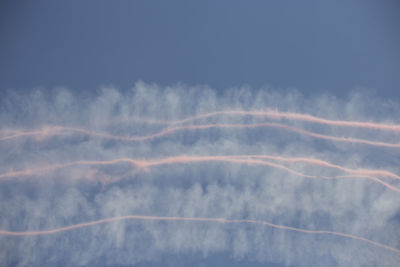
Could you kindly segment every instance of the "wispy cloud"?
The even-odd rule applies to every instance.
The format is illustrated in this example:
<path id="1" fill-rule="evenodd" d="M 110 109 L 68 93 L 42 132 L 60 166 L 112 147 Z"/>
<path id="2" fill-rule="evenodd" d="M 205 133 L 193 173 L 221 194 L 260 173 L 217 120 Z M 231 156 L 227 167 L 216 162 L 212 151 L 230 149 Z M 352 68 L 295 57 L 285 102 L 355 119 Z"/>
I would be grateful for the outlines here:
<path id="1" fill-rule="evenodd" d="M 0 213 L 0 259 L 7 264 L 36 265 L 66 261 L 73 265 L 93 264 L 101 257 L 105 264 L 127 264 L 148 260 L 160 260 L 164 255 L 174 253 L 200 253 L 205 256 L 220 252 L 229 252 L 234 259 L 246 258 L 264 262 L 274 262 L 286 265 L 309 266 L 316 263 L 358 266 L 367 265 L 394 266 L 399 261 L 400 237 L 397 230 L 400 225 L 400 172 L 399 105 L 360 91 L 352 92 L 346 100 L 323 94 L 308 100 L 296 91 L 281 93 L 272 89 L 235 88 L 221 94 L 210 88 L 179 85 L 161 88 L 156 85 L 138 82 L 131 91 L 122 92 L 114 88 L 103 88 L 89 98 L 83 98 L 76 92 L 61 88 L 49 93 L 42 90 L 19 94 L 9 92 L 0 102 Z M 50 235 L 32 235 L 51 232 L 53 228 L 64 230 Z M 30 237 L 14 236 L 24 232 L 30 232 Z M 77 229 L 78 225 L 91 226 Z"/>

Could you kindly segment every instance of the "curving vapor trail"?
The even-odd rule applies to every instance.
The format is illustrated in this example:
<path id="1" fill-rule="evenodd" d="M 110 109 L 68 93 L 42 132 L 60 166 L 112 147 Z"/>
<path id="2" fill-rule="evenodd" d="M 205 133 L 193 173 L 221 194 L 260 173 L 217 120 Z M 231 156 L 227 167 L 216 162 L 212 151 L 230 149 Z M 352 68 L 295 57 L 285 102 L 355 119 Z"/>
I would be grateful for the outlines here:
<path id="1" fill-rule="evenodd" d="M 273 228 L 292 231 L 309 234 L 326 235 L 331 235 L 343 237 L 360 241 L 400 254 L 400 249 L 394 248 L 368 239 L 354 235 L 339 232 L 320 230 L 311 230 L 275 224 L 266 221 L 246 219 L 236 219 L 214 218 L 208 218 L 202 217 L 198 218 L 192 217 L 164 217 L 156 216 L 134 215 L 128 215 L 126 216 L 122 216 L 97 220 L 58 228 L 50 230 L 36 231 L 16 232 L 0 230 L 0 235 L 15 236 L 25 236 L 46 235 L 53 234 L 96 225 L 99 224 L 107 223 L 124 220 L 138 220 L 161 221 L 182 221 L 203 222 L 226 223 L 243 223 L 265 225 Z"/>
<path id="2" fill-rule="evenodd" d="M 227 251 L 232 258 L 248 257 L 261 262 L 275 262 L 288 266 L 328 265 L 333 262 L 340 266 L 396 266 L 400 252 L 399 217 L 400 169 L 398 136 L 400 125 L 379 122 L 395 121 L 400 115 L 400 106 L 363 95 L 350 96 L 345 100 L 321 96 L 308 98 L 292 93 L 285 95 L 264 90 L 236 89 L 219 96 L 213 89 L 172 87 L 166 89 L 138 83 L 129 94 L 112 88 L 105 89 L 83 101 L 65 88 L 50 96 L 40 91 L 31 95 L 5 95 L 5 100 L 1 100 L 0 127 L 0 261 L 12 266 L 16 262 L 28 265 L 47 258 L 46 251 L 54 251 L 53 266 L 63 258 L 73 258 L 72 266 L 94 265 L 99 257 L 112 265 L 124 265 L 163 258 L 162 254 L 198 253 L 204 256 Z M 148 222 L 136 225 L 109 224 L 106 229 L 94 227 L 89 231 L 70 231 L 75 229 L 124 220 Z M 343 237 L 329 243 L 319 237 L 303 239 L 307 234 Z M 223 224 L 236 224 L 242 227 L 219 227 Z M 44 238 L 10 238 L 40 235 Z M 266 231 L 267 226 L 286 231 Z M 46 236 L 63 232 L 62 238 Z M 371 245 L 360 250 L 360 243 L 351 240 Z M 177 222 L 164 224 L 149 221 Z M 279 131 L 258 131 L 271 128 Z M 291 234 L 287 231 L 306 234 Z"/>
<path id="3" fill-rule="evenodd" d="M 339 179 L 343 178 L 368 179 L 378 183 L 386 187 L 388 189 L 400 193 L 400 189 L 388 183 L 383 181 L 379 178 L 371 175 L 380 175 L 395 179 L 400 180 L 400 176 L 384 170 L 354 170 L 333 164 L 320 160 L 305 158 L 287 158 L 280 156 L 258 155 L 238 155 L 208 156 L 190 156 L 185 155 L 181 156 L 171 157 L 154 160 L 140 160 L 128 158 L 122 158 L 105 161 L 80 161 L 49 165 L 49 166 L 43 168 L 23 170 L 24 171 L 13 171 L 6 173 L 0 174 L 0 179 L 13 177 L 28 176 L 47 172 L 78 165 L 110 165 L 125 162 L 143 170 L 147 170 L 151 167 L 173 164 L 186 164 L 196 162 L 222 162 L 251 165 L 258 165 L 276 168 L 304 178 L 321 179 Z M 263 160 L 256 160 L 259 159 L 265 159 L 265 158 L 279 161 L 292 162 L 304 162 L 315 165 L 333 168 L 344 171 L 352 175 L 327 176 L 317 175 L 309 175 L 299 172 L 280 164 Z"/>
<path id="4" fill-rule="evenodd" d="M 400 148 L 400 144 L 375 141 L 349 137 L 337 137 L 313 132 L 295 127 L 282 124 L 274 123 L 241 124 L 216 124 L 193 125 L 174 127 L 165 129 L 153 134 L 142 136 L 133 137 L 116 135 L 88 130 L 82 128 L 57 126 L 51 127 L 46 127 L 46 129 L 42 131 L 22 132 L 8 136 L 0 137 L 0 141 L 8 140 L 26 136 L 34 136 L 39 139 L 43 139 L 49 136 L 66 134 L 67 131 L 71 132 L 80 133 L 92 136 L 120 141 L 133 142 L 147 141 L 167 136 L 180 131 L 195 130 L 201 130 L 215 128 L 237 128 L 242 129 L 263 128 L 270 127 L 282 129 L 320 139 L 348 143 L 354 143 L 374 146 L 392 148 Z"/>
<path id="5" fill-rule="evenodd" d="M 249 116 L 264 117 L 277 120 L 284 119 L 298 121 L 303 121 L 313 123 L 344 127 L 359 128 L 374 129 L 378 130 L 400 132 L 400 125 L 396 124 L 384 124 L 371 122 L 336 120 L 331 120 L 307 114 L 290 112 L 284 112 L 277 110 L 222 110 L 220 111 L 211 112 L 189 117 L 183 119 L 171 121 L 158 120 L 154 119 L 137 117 L 122 119 L 121 120 L 115 119 L 114 120 L 122 122 L 127 121 L 140 122 L 154 124 L 174 125 L 179 124 L 183 124 L 194 121 L 214 117 L 221 115 L 238 116 Z"/>
<path id="6" fill-rule="evenodd" d="M 241 155 L 233 156 L 238 158 L 243 157 L 248 157 L 255 158 L 268 159 L 280 161 L 296 163 L 299 162 L 307 163 L 317 165 L 319 166 L 332 168 L 344 171 L 348 173 L 362 175 L 375 175 L 393 178 L 394 179 L 400 179 L 400 176 L 396 174 L 386 170 L 372 169 L 352 169 L 339 165 L 335 164 L 319 159 L 314 158 L 298 157 L 289 157 L 269 155 L 262 155 L 250 154 L 248 155 Z"/>

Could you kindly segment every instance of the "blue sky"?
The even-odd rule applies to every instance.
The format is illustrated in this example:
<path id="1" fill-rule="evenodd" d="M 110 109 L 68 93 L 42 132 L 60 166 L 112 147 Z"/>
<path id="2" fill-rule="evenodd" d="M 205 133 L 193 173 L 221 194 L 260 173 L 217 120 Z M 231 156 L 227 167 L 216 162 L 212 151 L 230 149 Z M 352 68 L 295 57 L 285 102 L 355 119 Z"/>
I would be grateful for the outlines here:
<path id="1" fill-rule="evenodd" d="M 342 96 L 355 87 L 366 87 L 378 91 L 381 96 L 398 98 L 400 59 L 400 37 L 398 33 L 399 19 L 397 1 L 250 1 L 200 1 L 120 1 L 116 2 L 104 1 L 2 1 L 1 7 L 0 82 L 1 88 L 28 89 L 37 86 L 51 87 L 64 86 L 79 90 L 95 89 L 102 85 L 112 84 L 124 89 L 130 88 L 138 80 L 166 85 L 182 82 L 192 85 L 205 84 L 221 90 L 231 87 L 247 84 L 255 88 L 265 85 L 271 85 L 278 88 L 294 87 L 305 93 L 330 92 Z"/>
<path id="2" fill-rule="evenodd" d="M 400 126 L 400 63 L 399 4 L 395 1 L 308 1 L 1 1 L 0 7 L 0 261 L 6 266 L 37 266 L 50 265 L 73 266 L 395 266 L 400 260 L 399 253 L 359 241 L 334 235 L 310 235 L 248 223 L 182 222 L 129 220 L 102 224 L 50 235 L 21 237 L 5 235 L 1 231 L 43 231 L 86 222 L 127 215 L 223 218 L 233 220 L 255 220 L 310 230 L 324 230 L 355 235 L 400 250 L 400 206 L 398 201 L 400 184 L 399 130 L 384 130 L 382 124 Z M 295 117 L 304 114 L 333 121 L 371 122 L 379 128 L 343 126 Z M 317 159 L 343 168 L 330 168 L 310 161 L 283 161 L 276 157 Z M 362 172 L 363 178 L 338 179 L 359 169 L 384 170 L 384 174 Z M 282 167 L 263 163 L 262 158 L 247 155 L 272 156 Z M 278 111 L 289 116 L 254 115 L 253 111 Z M 221 156 L 246 156 L 251 162 L 236 158 L 225 161 Z M 178 120 L 205 114 L 209 115 L 182 123 Z M 223 113 L 232 110 L 250 112 L 244 115 Z M 200 161 L 199 157 L 220 157 L 216 160 Z M 174 163 L 145 165 L 171 159 Z M 336 178 L 322 181 L 315 180 L 324 177 Z"/>

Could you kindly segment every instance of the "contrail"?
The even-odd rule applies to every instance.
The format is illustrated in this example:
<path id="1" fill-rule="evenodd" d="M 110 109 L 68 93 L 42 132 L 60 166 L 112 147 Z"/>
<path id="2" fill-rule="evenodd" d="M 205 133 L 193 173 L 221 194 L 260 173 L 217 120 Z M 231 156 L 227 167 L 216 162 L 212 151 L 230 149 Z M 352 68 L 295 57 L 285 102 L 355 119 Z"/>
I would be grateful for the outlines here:
<path id="1" fill-rule="evenodd" d="M 315 179 L 336 179 L 345 178 L 368 179 L 378 183 L 393 191 L 400 193 L 400 189 L 371 175 L 375 173 L 379 173 L 379 171 L 367 170 L 364 174 L 362 170 L 352 170 L 338 166 L 337 168 L 345 171 L 350 170 L 351 175 L 331 176 L 321 176 L 309 175 L 299 172 L 280 164 L 263 160 L 252 159 L 251 157 L 268 158 L 273 158 L 277 160 L 282 160 L 282 157 L 265 156 L 261 155 L 237 156 L 188 156 L 184 155 L 182 156 L 171 157 L 155 160 L 139 160 L 128 158 L 122 158 L 105 161 L 78 161 L 51 165 L 47 167 L 35 169 L 31 169 L 20 171 L 14 171 L 6 173 L 0 175 L 0 178 L 8 178 L 22 176 L 28 176 L 63 168 L 79 165 L 110 165 L 125 162 L 130 164 L 140 169 L 147 169 L 156 166 L 174 164 L 185 164 L 195 162 L 222 162 L 243 164 L 250 165 L 258 165 L 271 167 L 280 169 L 301 177 Z M 317 160 L 301 158 L 298 158 L 299 161 L 307 162 L 313 164 L 326 167 L 337 166 L 329 163 Z M 396 175 L 389 172 L 383 171 L 383 173 L 392 174 L 391 178 L 395 178 Z M 296 160 L 293 158 L 289 158 L 284 161 L 291 161 Z"/>
<path id="2" fill-rule="evenodd" d="M 321 139 L 343 142 L 352 143 L 357 143 L 375 146 L 395 148 L 400 148 L 400 144 L 395 144 L 389 143 L 355 138 L 345 137 L 338 137 L 320 134 L 294 127 L 282 124 L 274 123 L 258 123 L 256 124 L 216 124 L 194 125 L 182 126 L 178 127 L 170 128 L 163 130 L 158 133 L 146 136 L 140 137 L 136 137 L 136 141 L 142 141 L 162 137 L 166 135 L 171 134 L 178 131 L 189 130 L 195 130 L 215 128 L 243 128 L 241 129 L 250 128 L 260 128 L 271 127 L 278 128 L 302 134 Z"/>
<path id="3" fill-rule="evenodd" d="M 200 119 L 204 119 L 221 115 L 240 116 L 248 116 L 265 117 L 278 120 L 283 119 L 299 121 L 303 121 L 334 126 L 353 127 L 372 129 L 387 131 L 391 131 L 400 132 L 400 125 L 396 124 L 384 124 L 369 122 L 354 121 L 336 120 L 332 120 L 319 117 L 308 114 L 297 113 L 291 112 L 284 112 L 276 110 L 268 109 L 270 110 L 225 110 L 206 113 L 193 116 L 185 118 L 180 120 L 168 121 L 159 120 L 147 118 L 133 117 L 126 119 L 122 119 L 122 121 L 138 121 L 146 123 L 157 124 L 171 125 L 182 124 Z"/>
<path id="4" fill-rule="evenodd" d="M 251 154 L 247 155 L 229 156 L 232 157 L 239 158 L 246 157 L 257 158 L 275 160 L 287 162 L 300 162 L 312 164 L 336 169 L 344 171 L 351 174 L 366 175 L 366 176 L 371 175 L 383 176 L 388 177 L 395 179 L 399 179 L 400 181 L 400 176 L 386 170 L 362 169 L 352 169 L 348 168 L 325 161 L 318 159 L 313 158 L 295 157 L 287 157 L 268 155 L 264 155 Z"/>
<path id="5" fill-rule="evenodd" d="M 252 110 L 248 111 L 242 110 L 222 110 L 224 111 L 219 111 L 202 114 L 195 116 L 186 118 L 181 120 L 174 121 L 170 122 L 174 124 L 179 124 L 184 123 L 195 120 L 212 117 L 220 115 L 235 115 L 250 116 L 267 117 L 273 119 L 284 119 L 302 121 L 335 126 L 352 127 L 364 128 L 381 130 L 390 131 L 400 132 L 400 125 L 396 124 L 382 124 L 370 122 L 353 121 L 335 120 L 331 120 L 307 114 L 288 112 L 284 112 L 276 110 Z"/>
<path id="6" fill-rule="evenodd" d="M 0 141 L 2 141 L 19 138 L 20 137 L 35 136 L 40 137 L 44 137 L 47 135 L 51 135 L 60 134 L 59 131 L 51 130 L 53 131 L 43 130 L 37 130 L 35 131 L 19 131 L 21 132 L 15 131 L 12 135 L 4 136 L 0 137 Z"/>
<path id="7" fill-rule="evenodd" d="M 343 237 L 360 241 L 397 253 L 400 253 L 400 249 L 399 249 L 380 243 L 358 236 L 344 233 L 324 230 L 311 230 L 275 224 L 262 220 L 240 219 L 211 218 L 209 217 L 166 217 L 156 216 L 134 215 L 126 215 L 128 216 L 123 216 L 108 218 L 72 225 L 49 230 L 37 231 L 16 232 L 3 230 L 0 230 L 0 235 L 15 236 L 26 236 L 49 235 L 91 226 L 118 221 L 127 220 L 161 221 L 176 221 L 207 222 L 231 224 L 242 224 L 242 223 L 262 225 L 278 229 L 286 230 L 309 234 L 320 235 L 331 235 Z"/>
<path id="8" fill-rule="evenodd" d="M 0 141 L 7 140 L 24 136 L 35 136 L 39 138 L 44 138 L 47 136 L 65 134 L 68 132 L 75 132 L 97 137 L 115 140 L 131 142 L 147 141 L 166 136 L 180 131 L 209 129 L 214 128 L 239 128 L 243 129 L 252 128 L 261 128 L 270 127 L 282 129 L 320 139 L 349 143 L 355 143 L 381 147 L 396 148 L 400 148 L 400 144 L 389 143 L 349 137 L 338 137 L 321 134 L 282 124 L 276 123 L 239 124 L 219 124 L 190 125 L 167 128 L 157 133 L 143 136 L 123 136 L 104 133 L 94 131 L 81 128 L 57 126 L 45 128 L 47 130 L 41 131 L 23 132 L 9 136 L 1 137 Z"/>

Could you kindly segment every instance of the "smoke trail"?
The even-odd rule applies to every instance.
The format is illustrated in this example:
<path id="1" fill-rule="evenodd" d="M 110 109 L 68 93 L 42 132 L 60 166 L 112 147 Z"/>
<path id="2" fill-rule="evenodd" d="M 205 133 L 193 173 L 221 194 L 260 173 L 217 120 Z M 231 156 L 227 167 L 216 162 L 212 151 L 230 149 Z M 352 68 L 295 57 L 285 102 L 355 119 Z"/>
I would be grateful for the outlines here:
<path id="1" fill-rule="evenodd" d="M 197 115 L 178 120 L 169 121 L 137 117 L 132 117 L 123 119 L 113 118 L 113 121 L 108 123 L 138 122 L 152 124 L 171 125 L 184 124 L 193 121 L 215 117 L 222 115 L 229 116 L 249 116 L 264 117 L 270 119 L 280 120 L 283 119 L 321 124 L 343 127 L 361 128 L 399 132 L 400 130 L 400 125 L 396 124 L 385 124 L 369 122 L 337 120 L 331 120 L 307 114 L 288 112 L 284 112 L 277 110 L 265 110 L 267 111 L 259 110 L 223 110 L 219 111 L 211 112 Z"/>
<path id="2" fill-rule="evenodd" d="M 210 257 L 225 254 L 235 259 L 249 259 L 266 264 L 271 262 L 288 266 L 335 265 L 342 266 L 396 266 L 398 262 L 399 234 L 399 178 L 398 124 L 388 124 L 400 117 L 400 106 L 366 95 L 351 95 L 346 99 L 323 96 L 306 98 L 294 92 L 285 94 L 266 90 L 234 89 L 220 94 L 211 89 L 176 86 L 165 88 L 139 83 L 132 90 L 124 93 L 112 88 L 104 89 L 83 99 L 66 89 L 58 89 L 51 94 L 41 91 L 4 96 L 0 101 L 0 179 L 0 229 L 5 233 L 19 234 L 30 229 L 41 229 L 45 232 L 77 226 L 82 222 L 110 222 L 129 214 L 145 214 L 147 223 L 112 223 L 77 231 L 68 231 L 61 235 L 46 235 L 17 238 L 0 235 L 0 261 L 7 265 L 36 266 L 55 265 L 65 260 L 76 266 L 97 265 L 100 261 L 110 265 L 128 265 L 165 260 L 166 255 Z M 272 229 L 269 223 L 287 230 L 298 229 L 315 232 L 315 238 Z M 172 215 L 183 220 L 176 223 L 166 223 Z M 381 245 L 396 253 L 375 248 Z M 160 218 L 157 224 L 146 218 Z M 361 238 L 360 242 L 352 242 L 353 236 Z M 270 227 L 251 227 L 259 223 Z M 186 218 L 191 218 L 197 223 L 188 223 Z"/>
<path id="3" fill-rule="evenodd" d="M 269 159 L 288 162 L 301 162 L 318 165 L 320 166 L 333 168 L 347 172 L 352 174 L 367 175 L 376 175 L 390 177 L 396 179 L 400 179 L 400 176 L 391 172 L 384 170 L 361 169 L 357 169 L 355 170 L 348 168 L 342 166 L 318 159 L 313 158 L 297 157 L 286 157 L 282 156 L 264 155 L 240 155 L 231 157 L 249 157 L 254 158 Z"/>
<path id="4" fill-rule="evenodd" d="M 252 110 L 248 111 L 242 110 L 223 110 L 214 112 L 202 114 L 196 116 L 190 117 L 180 120 L 168 122 L 168 124 L 181 124 L 196 120 L 208 118 L 220 115 L 227 115 L 234 116 L 238 115 L 245 116 L 253 116 L 264 117 L 272 119 L 284 119 L 309 122 L 334 126 L 349 127 L 354 127 L 372 129 L 388 131 L 400 132 L 400 125 L 394 124 L 383 124 L 368 122 L 354 121 L 332 120 L 322 118 L 306 114 L 288 112 L 284 112 L 276 110 L 266 110 L 268 111 Z M 165 123 L 161 121 L 152 120 L 146 122 L 155 123 Z"/>
<path id="5" fill-rule="evenodd" d="M 328 163 L 323 161 L 303 158 L 291 158 L 277 157 L 262 155 L 249 155 L 231 156 L 227 155 L 221 156 L 188 156 L 184 155 L 182 156 L 172 157 L 155 160 L 138 160 L 127 158 L 123 158 L 106 161 L 81 161 L 50 165 L 50 166 L 42 168 L 20 171 L 16 171 L 0 174 L 0 179 L 21 176 L 28 176 L 43 173 L 61 168 L 70 167 L 76 165 L 110 165 L 123 162 L 129 163 L 135 167 L 146 171 L 148 168 L 162 165 L 177 164 L 185 164 L 195 162 L 222 162 L 243 164 L 250 165 L 260 165 L 284 170 L 290 173 L 304 178 L 321 179 L 332 179 L 349 178 L 368 179 L 381 184 L 390 190 L 400 193 L 400 189 L 391 185 L 372 175 L 379 174 L 396 179 L 400 179 L 400 177 L 387 171 L 371 170 L 353 170 Z M 304 174 L 289 168 L 283 165 L 277 164 L 273 162 L 256 160 L 251 158 L 268 158 L 282 161 L 301 162 L 305 162 L 325 167 L 331 167 L 345 171 L 353 175 L 347 175 L 333 176 L 331 177 L 319 175 L 317 176 Z"/>
<path id="6" fill-rule="evenodd" d="M 164 217 L 154 216 L 132 215 L 108 218 L 98 220 L 54 229 L 50 230 L 19 232 L 15 232 L 0 230 L 0 235 L 17 236 L 47 235 L 63 232 L 85 227 L 106 223 L 124 220 L 140 220 L 163 221 L 184 221 L 203 222 L 226 223 L 241 223 L 258 224 L 280 229 L 292 231 L 309 234 L 328 235 L 332 235 L 339 236 L 364 242 L 374 245 L 374 246 L 386 249 L 396 253 L 400 253 L 400 249 L 394 248 L 368 239 L 361 237 L 349 234 L 337 232 L 321 230 L 311 230 L 292 227 L 274 224 L 266 221 L 242 219 L 209 218 L 179 217 Z"/>
<path id="7" fill-rule="evenodd" d="M 338 137 L 321 134 L 278 123 L 260 123 L 256 124 L 215 124 L 195 125 L 183 126 L 165 129 L 157 133 L 144 136 L 133 137 L 113 135 L 106 133 L 100 133 L 80 128 L 67 127 L 55 126 L 54 128 L 50 127 L 43 131 L 39 131 L 25 132 L 9 136 L 1 137 L 0 141 L 8 140 L 24 136 L 37 136 L 37 138 L 42 139 L 50 135 L 54 135 L 65 134 L 65 131 L 70 131 L 108 139 L 130 142 L 135 142 L 152 140 L 158 138 L 164 137 L 171 134 L 181 131 L 192 130 L 201 130 L 213 128 L 237 128 L 241 129 L 270 127 L 282 129 L 320 139 L 349 143 L 355 143 L 374 146 L 392 148 L 400 148 L 400 144 L 395 144 L 377 141 L 374 141 L 356 138 L 346 137 Z"/>

